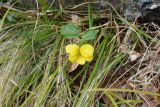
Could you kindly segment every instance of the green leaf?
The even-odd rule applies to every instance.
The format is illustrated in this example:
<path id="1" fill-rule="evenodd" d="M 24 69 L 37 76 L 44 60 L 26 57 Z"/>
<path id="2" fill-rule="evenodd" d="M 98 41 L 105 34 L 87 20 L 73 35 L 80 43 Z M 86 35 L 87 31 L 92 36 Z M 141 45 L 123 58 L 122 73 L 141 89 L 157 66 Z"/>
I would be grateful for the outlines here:
<path id="1" fill-rule="evenodd" d="M 86 31 L 82 37 L 82 40 L 91 40 L 96 38 L 97 34 L 99 31 L 100 30 L 89 29 L 87 32 Z"/>
<path id="2" fill-rule="evenodd" d="M 61 32 L 60 30 L 61 35 L 62 35 L 66 38 L 78 38 L 80 35 L 81 31 L 80 27 L 75 24 L 70 23 L 68 24 L 67 24 L 61 27 Z"/>

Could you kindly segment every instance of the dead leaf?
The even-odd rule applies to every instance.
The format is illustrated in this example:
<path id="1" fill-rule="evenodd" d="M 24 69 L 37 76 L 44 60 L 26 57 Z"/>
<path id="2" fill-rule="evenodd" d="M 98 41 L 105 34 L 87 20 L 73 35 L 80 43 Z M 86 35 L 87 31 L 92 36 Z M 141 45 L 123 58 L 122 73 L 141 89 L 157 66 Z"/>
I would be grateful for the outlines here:
<path id="1" fill-rule="evenodd" d="M 71 72 L 75 70 L 78 66 L 80 64 L 76 63 L 73 63 L 71 66 L 69 73 L 70 72 Z"/>

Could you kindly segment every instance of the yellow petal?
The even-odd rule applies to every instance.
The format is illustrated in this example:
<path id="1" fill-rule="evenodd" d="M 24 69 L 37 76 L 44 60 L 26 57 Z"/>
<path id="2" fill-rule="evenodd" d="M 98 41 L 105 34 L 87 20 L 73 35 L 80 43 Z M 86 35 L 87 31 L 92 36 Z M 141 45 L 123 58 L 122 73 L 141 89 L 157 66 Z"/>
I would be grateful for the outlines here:
<path id="1" fill-rule="evenodd" d="M 78 58 L 78 56 L 74 55 L 76 56 L 69 55 L 69 61 L 73 62 L 72 63 L 76 61 Z"/>
<path id="2" fill-rule="evenodd" d="M 85 64 L 85 59 L 81 56 L 79 56 L 79 57 L 76 61 L 78 64 L 83 65 Z"/>
<path id="3" fill-rule="evenodd" d="M 69 44 L 71 45 L 67 45 L 65 48 L 67 53 L 72 55 L 73 56 L 80 54 L 79 53 L 79 46 L 75 44 Z"/>
<path id="4" fill-rule="evenodd" d="M 83 57 L 89 57 L 93 56 L 94 50 L 93 46 L 92 46 L 88 44 L 85 44 L 80 47 L 80 52 Z"/>
<path id="5" fill-rule="evenodd" d="M 91 62 L 93 60 L 93 56 L 89 56 L 91 57 L 84 57 L 84 58 L 86 61 Z"/>

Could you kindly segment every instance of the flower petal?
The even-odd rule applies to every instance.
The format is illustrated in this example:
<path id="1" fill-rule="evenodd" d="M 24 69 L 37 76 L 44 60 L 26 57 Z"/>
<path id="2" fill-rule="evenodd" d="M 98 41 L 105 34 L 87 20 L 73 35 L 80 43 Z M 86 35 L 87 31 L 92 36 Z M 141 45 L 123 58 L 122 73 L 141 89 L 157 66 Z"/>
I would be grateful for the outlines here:
<path id="1" fill-rule="evenodd" d="M 92 57 L 94 52 L 94 50 L 93 46 L 92 46 L 88 44 L 85 44 L 80 47 L 80 52 L 83 57 Z"/>
<path id="2" fill-rule="evenodd" d="M 76 61 L 78 64 L 83 65 L 85 64 L 85 59 L 81 56 L 79 56 L 79 57 Z"/>
<path id="3" fill-rule="evenodd" d="M 71 54 L 73 56 L 80 54 L 79 53 L 79 46 L 75 44 L 71 44 L 69 45 L 68 45 L 65 47 L 66 51 L 66 53 Z"/>
<path id="4" fill-rule="evenodd" d="M 89 56 L 91 57 L 84 57 L 84 58 L 86 61 L 91 62 L 93 60 L 93 56 Z"/>
<path id="5" fill-rule="evenodd" d="M 73 62 L 72 63 L 76 61 L 78 58 L 78 56 L 74 55 L 76 56 L 69 55 L 69 61 Z"/>

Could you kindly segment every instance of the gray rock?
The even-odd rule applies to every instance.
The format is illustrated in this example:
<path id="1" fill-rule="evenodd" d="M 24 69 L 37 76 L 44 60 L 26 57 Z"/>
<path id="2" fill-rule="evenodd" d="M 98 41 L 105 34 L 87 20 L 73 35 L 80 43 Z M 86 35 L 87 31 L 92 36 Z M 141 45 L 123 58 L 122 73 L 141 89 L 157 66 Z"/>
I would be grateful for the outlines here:
<path id="1" fill-rule="evenodd" d="M 140 18 L 141 22 L 153 22 L 160 25 L 160 2 L 149 2 L 147 3 L 148 2 L 144 3 L 141 7 L 141 14 Z"/>
<path id="2" fill-rule="evenodd" d="M 139 19 L 139 21 L 143 23 L 148 22 L 154 22 L 160 24 L 160 0 L 57 0 L 44 0 L 43 2 L 45 3 L 40 3 L 40 6 L 44 4 L 47 3 L 48 5 L 52 5 L 52 7 L 58 7 L 58 4 L 61 4 L 63 7 L 71 5 L 76 5 L 85 2 L 90 1 L 94 2 L 96 1 L 100 3 L 94 4 L 94 8 L 98 10 L 99 9 L 109 8 L 110 6 L 105 2 L 108 2 L 112 4 L 118 11 L 120 13 L 124 16 L 127 20 L 132 21 L 137 18 Z M 28 7 L 33 9 L 36 5 L 36 4 L 35 0 L 19 0 L 19 2 L 22 6 L 24 10 L 28 5 Z M 87 7 L 83 7 L 79 8 L 76 9 L 79 9 L 87 10 Z M 15 0 L 11 0 L 9 1 L 13 1 Z"/>
<path id="3" fill-rule="evenodd" d="M 100 3 L 95 4 L 94 7 L 98 9 L 102 9 L 107 8 L 109 7 L 106 2 L 108 2 L 112 4 L 117 10 L 119 12 L 129 21 L 134 21 L 137 17 L 139 21 L 139 22 L 143 23 L 148 22 L 153 22 L 159 24 L 160 24 L 160 0 L 89 0 L 93 2 L 93 1 L 97 1 Z M 75 4 L 75 5 L 83 2 L 85 2 L 88 0 L 59 0 L 63 3 L 62 4 L 66 5 Z M 84 7 L 83 9 L 85 9 Z"/>
<path id="4" fill-rule="evenodd" d="M 125 4 L 123 12 L 123 14 L 126 18 L 128 20 L 132 21 L 136 18 L 139 18 L 140 22 L 144 23 L 145 22 L 152 22 L 159 23 L 160 19 L 160 0 L 128 0 L 127 4 L 126 2 Z"/>

